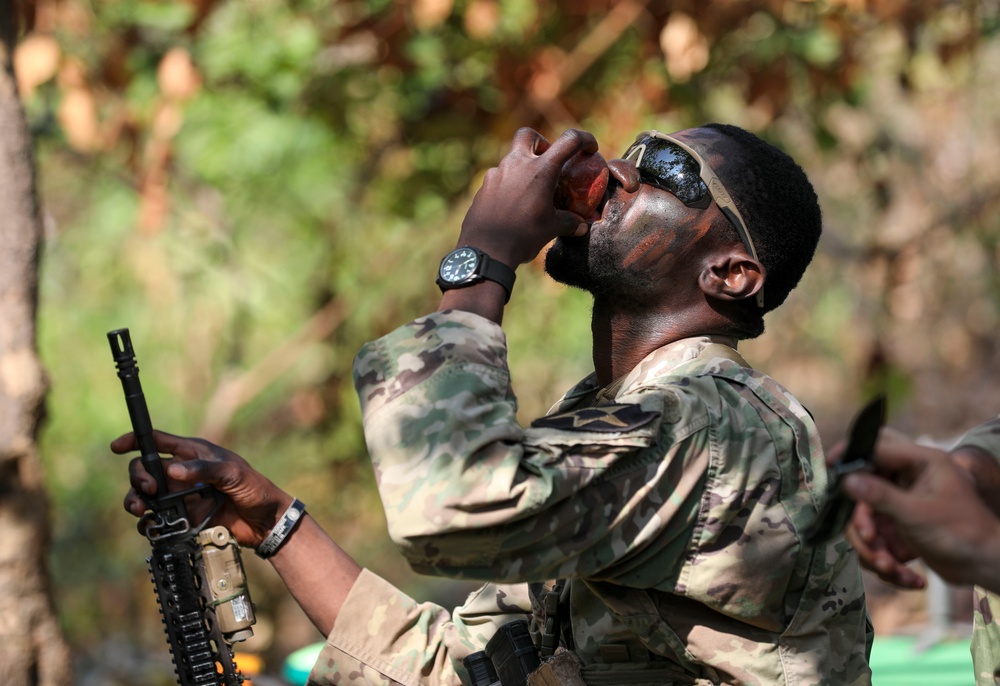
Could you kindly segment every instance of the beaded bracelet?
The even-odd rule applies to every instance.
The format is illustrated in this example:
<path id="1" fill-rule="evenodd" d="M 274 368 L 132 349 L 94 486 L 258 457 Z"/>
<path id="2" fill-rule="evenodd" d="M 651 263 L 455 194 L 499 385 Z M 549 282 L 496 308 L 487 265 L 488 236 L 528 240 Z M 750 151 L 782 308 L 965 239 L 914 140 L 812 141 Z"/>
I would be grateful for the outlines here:
<path id="1" fill-rule="evenodd" d="M 305 513 L 305 506 L 299 499 L 294 499 L 279 521 L 259 546 L 255 549 L 255 553 L 262 559 L 266 559 L 272 556 L 285 542 Z"/>

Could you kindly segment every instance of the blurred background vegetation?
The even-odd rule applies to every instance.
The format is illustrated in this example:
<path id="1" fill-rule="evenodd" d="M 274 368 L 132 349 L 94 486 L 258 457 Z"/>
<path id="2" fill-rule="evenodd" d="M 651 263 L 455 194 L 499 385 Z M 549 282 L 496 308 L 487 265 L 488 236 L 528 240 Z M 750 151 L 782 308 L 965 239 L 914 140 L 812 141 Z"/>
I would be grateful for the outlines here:
<path id="1" fill-rule="evenodd" d="M 768 316 L 766 335 L 743 347 L 747 359 L 791 388 L 816 415 L 828 445 L 839 439 L 851 414 L 876 386 L 890 388 L 892 425 L 943 442 L 1000 412 L 1000 353 L 995 342 L 1000 308 L 1000 2 L 884 0 L 354 0 L 35 0 L 24 5 L 27 23 L 14 58 L 20 91 L 34 135 L 45 229 L 39 316 L 39 346 L 50 384 L 41 448 L 53 509 L 52 567 L 61 619 L 78 660 L 79 684 L 170 684 L 164 640 L 144 563 L 147 545 L 120 504 L 127 486 L 126 460 L 112 456 L 107 443 L 130 427 L 104 333 L 130 327 L 153 420 L 158 428 L 223 442 L 299 498 L 357 559 L 419 597 L 457 603 L 466 590 L 410 575 L 386 540 L 350 378 L 351 359 L 362 344 L 437 306 L 434 275 L 439 257 L 454 245 L 461 218 L 486 169 L 498 162 L 518 126 L 531 126 L 553 139 L 569 126 L 594 131 L 607 158 L 620 153 L 641 129 L 672 131 L 712 121 L 736 123 L 781 146 L 801 163 L 814 181 L 825 211 L 825 234 L 812 270 L 782 309 Z M 547 281 L 535 263 L 524 267 L 505 321 L 523 419 L 536 416 L 589 369 L 589 300 Z M 269 566 L 244 556 L 260 620 L 249 645 L 274 673 L 288 652 L 322 639 L 288 598 Z M 876 629 L 888 633 L 912 615 L 877 614 Z M 919 615 L 919 595 L 904 601 Z"/>

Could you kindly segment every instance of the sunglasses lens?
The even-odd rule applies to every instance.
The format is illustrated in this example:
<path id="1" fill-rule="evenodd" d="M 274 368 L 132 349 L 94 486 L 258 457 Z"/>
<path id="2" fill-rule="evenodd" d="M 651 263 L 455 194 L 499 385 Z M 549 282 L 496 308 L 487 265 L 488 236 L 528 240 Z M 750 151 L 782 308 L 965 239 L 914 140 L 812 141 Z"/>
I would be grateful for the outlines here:
<path id="1" fill-rule="evenodd" d="M 624 158 L 635 162 L 640 173 L 640 181 L 670 191 L 687 205 L 695 205 L 702 201 L 709 192 L 700 175 L 700 164 L 689 153 L 670 141 L 647 136 L 640 139 L 626 152 Z"/>

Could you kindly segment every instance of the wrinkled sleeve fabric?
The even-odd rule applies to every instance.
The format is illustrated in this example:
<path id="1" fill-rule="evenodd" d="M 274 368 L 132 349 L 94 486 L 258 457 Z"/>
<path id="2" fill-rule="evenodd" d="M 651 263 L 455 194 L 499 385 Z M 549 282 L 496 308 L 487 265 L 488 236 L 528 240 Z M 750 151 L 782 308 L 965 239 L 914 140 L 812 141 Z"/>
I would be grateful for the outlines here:
<path id="1" fill-rule="evenodd" d="M 992 420 L 975 427 L 967 432 L 958 442 L 956 447 L 973 447 L 978 448 L 990 454 L 1000 463 L 1000 417 Z"/>
<path id="2" fill-rule="evenodd" d="M 707 459 L 707 448 L 685 444 L 684 436 L 662 436 L 663 415 L 683 413 L 683 394 L 662 389 L 638 394 L 626 404 L 593 410 L 594 415 L 566 418 L 571 425 L 521 426 L 516 420 L 517 403 L 510 386 L 505 337 L 499 326 L 472 313 L 439 312 L 415 321 L 364 347 L 355 361 L 355 382 L 361 402 L 366 436 L 392 538 L 417 572 L 504 582 L 539 581 L 569 575 L 614 580 L 622 549 L 637 551 L 653 541 L 659 550 L 673 546 L 675 555 L 664 556 L 665 565 L 680 567 L 698 505 L 705 465 L 690 470 L 677 463 L 693 453 Z M 664 508 L 639 507 L 654 488 L 670 494 L 675 515 L 664 519 Z M 653 447 L 656 441 L 671 446 L 667 452 Z M 669 489 L 663 487 L 664 478 L 674 480 Z"/>
<path id="3" fill-rule="evenodd" d="M 974 590 L 974 611 L 973 634 L 971 641 L 971 649 L 977 686 L 994 686 L 1000 679 L 1000 596 L 977 586 Z M 1000 463 L 1000 417 L 973 428 L 959 440 L 957 447 L 973 447 L 982 449 Z"/>
<path id="4" fill-rule="evenodd" d="M 530 617 L 531 607 L 526 585 L 486 585 L 470 595 L 464 604 L 452 613 L 433 603 L 419 603 L 377 575 L 366 569 L 361 574 L 348 596 L 308 679 L 308 686 L 348 686 L 401 684 L 405 686 L 459 686 L 465 674 L 462 659 L 483 646 L 503 623 Z"/>

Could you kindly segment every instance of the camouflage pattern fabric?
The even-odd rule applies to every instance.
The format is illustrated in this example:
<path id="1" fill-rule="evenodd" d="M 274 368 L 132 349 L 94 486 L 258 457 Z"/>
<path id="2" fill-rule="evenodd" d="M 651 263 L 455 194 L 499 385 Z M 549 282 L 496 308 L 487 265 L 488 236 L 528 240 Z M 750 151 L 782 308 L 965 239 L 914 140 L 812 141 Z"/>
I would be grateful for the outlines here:
<path id="1" fill-rule="evenodd" d="M 468 677 L 461 660 L 470 653 L 481 649 L 502 624 L 519 619 L 530 619 L 532 606 L 524 583 L 508 586 L 487 584 L 469 596 L 465 604 L 453 613 L 431 603 L 418 603 L 369 570 L 364 570 L 352 588 L 333 629 L 308 679 L 308 686 L 388 685 L 394 684 L 438 686 L 468 683 Z"/>
<path id="2" fill-rule="evenodd" d="M 723 338 L 705 337 L 676 342 L 652 353 L 618 383 L 601 390 L 590 376 L 566 395 L 547 416 L 524 428 L 517 421 L 502 329 L 487 320 L 464 312 L 440 312 L 417 320 L 364 347 L 355 361 L 355 377 L 370 451 L 390 531 L 411 566 L 418 572 L 491 582 L 472 601 L 498 600 L 498 588 L 519 601 L 497 601 L 499 621 L 482 622 L 487 610 L 476 608 L 476 636 L 469 629 L 467 605 L 449 617 L 441 608 L 420 605 L 388 586 L 377 593 L 355 587 L 313 674 L 313 684 L 459 684 L 462 656 L 484 644 L 492 628 L 525 609 L 525 583 L 570 578 L 569 622 L 574 645 L 588 683 L 725 684 L 868 684 L 870 636 L 857 557 L 841 536 L 818 548 L 803 545 L 800 533 L 813 523 L 826 495 L 827 476 L 823 453 L 812 418 L 790 393 L 768 377 L 723 357 L 699 354 L 713 343 L 733 343 Z"/>
<path id="3" fill-rule="evenodd" d="M 974 619 L 971 649 L 977 686 L 1000 686 L 1000 596 L 977 586 L 974 590 Z M 980 448 L 1000 460 L 1000 417 L 972 429 L 958 442 L 958 446 L 971 446 Z"/>
<path id="4" fill-rule="evenodd" d="M 990 454 L 1000 461 L 1000 417 L 999 417 L 982 424 L 970 430 L 957 442 L 956 447 L 963 447 L 967 446 L 976 447 Z"/>
<path id="5" fill-rule="evenodd" d="M 997 686 L 1000 682 L 1000 596 L 977 586 L 974 590 L 974 619 L 971 649 L 977 686 Z"/>

